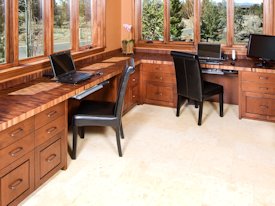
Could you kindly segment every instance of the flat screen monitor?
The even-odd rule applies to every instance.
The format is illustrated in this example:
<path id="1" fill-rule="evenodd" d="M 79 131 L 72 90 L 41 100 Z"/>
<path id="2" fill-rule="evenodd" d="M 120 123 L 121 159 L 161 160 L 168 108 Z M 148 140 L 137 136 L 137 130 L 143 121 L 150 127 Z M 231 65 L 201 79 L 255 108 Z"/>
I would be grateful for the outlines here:
<path id="1" fill-rule="evenodd" d="M 63 74 L 65 74 L 69 72 L 74 72 L 75 70 L 75 66 L 71 55 L 70 50 L 66 50 L 68 51 L 64 51 L 57 53 L 55 53 L 49 56 L 50 60 L 55 76 L 59 76 Z"/>
<path id="2" fill-rule="evenodd" d="M 207 59 L 220 60 L 221 58 L 221 46 L 220 44 L 204 43 L 199 43 L 198 46 L 198 57 L 201 59 Z"/>
<path id="3" fill-rule="evenodd" d="M 256 65 L 261 67 L 265 66 L 269 66 L 269 61 L 271 60 L 275 60 L 275 36 L 266 35 L 254 34 L 250 34 L 249 39 L 247 51 L 247 55 L 248 57 L 252 57 L 260 59 L 262 62 Z"/>

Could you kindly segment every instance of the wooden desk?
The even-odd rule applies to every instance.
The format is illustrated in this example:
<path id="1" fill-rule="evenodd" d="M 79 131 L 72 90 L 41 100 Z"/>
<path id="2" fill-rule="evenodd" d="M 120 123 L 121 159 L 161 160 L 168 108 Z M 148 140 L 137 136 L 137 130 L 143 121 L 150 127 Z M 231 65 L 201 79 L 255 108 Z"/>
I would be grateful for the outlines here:
<path id="1" fill-rule="evenodd" d="M 41 78 L 0 92 L 0 167 L 0 184 L 1 188 L 0 201 L 0 206 L 9 205 L 16 205 L 58 171 L 67 167 L 67 123 L 68 107 L 67 100 L 76 94 L 99 83 L 109 79 L 121 73 L 122 67 L 116 66 L 103 69 L 104 74 L 101 76 L 96 76 L 91 79 L 80 84 L 74 85 L 52 83 L 49 79 Z M 37 91 L 38 87 L 42 92 Z"/>

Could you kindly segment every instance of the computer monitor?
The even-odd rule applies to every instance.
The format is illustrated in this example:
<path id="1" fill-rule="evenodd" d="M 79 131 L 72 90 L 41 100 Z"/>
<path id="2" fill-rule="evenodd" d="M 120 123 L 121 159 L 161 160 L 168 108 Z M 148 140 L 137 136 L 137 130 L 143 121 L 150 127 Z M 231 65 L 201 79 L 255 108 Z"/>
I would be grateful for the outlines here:
<path id="1" fill-rule="evenodd" d="M 199 43 L 198 46 L 198 57 L 201 59 L 217 60 L 221 60 L 221 46 L 220 44 L 208 43 Z"/>
<path id="2" fill-rule="evenodd" d="M 256 66 L 263 67 L 269 66 L 270 64 L 269 60 L 275 60 L 275 36 L 266 35 L 256 34 L 250 34 L 249 39 L 247 51 L 247 56 L 250 57 L 257 58 L 261 60 L 261 63 L 257 63 Z"/>
<path id="3" fill-rule="evenodd" d="M 71 54 L 70 50 L 66 50 L 68 51 L 64 51 L 56 53 L 55 53 L 49 56 L 51 64 L 52 64 L 53 71 L 55 76 L 59 76 L 66 73 L 77 70 L 75 68 L 75 67 Z"/>

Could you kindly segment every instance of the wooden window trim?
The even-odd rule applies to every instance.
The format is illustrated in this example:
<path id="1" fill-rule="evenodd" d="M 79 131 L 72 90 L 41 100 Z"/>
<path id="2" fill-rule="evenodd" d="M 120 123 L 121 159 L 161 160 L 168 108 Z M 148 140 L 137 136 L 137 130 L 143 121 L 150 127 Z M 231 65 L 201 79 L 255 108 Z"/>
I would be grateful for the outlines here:
<path id="1" fill-rule="evenodd" d="M 153 41 L 150 43 L 148 43 L 144 40 L 142 40 L 142 16 L 142 9 L 141 0 L 136 0 L 134 13 L 135 19 L 134 23 L 136 28 L 135 33 L 135 37 L 136 47 L 140 48 L 145 47 L 152 48 L 154 47 L 159 49 L 176 48 L 174 49 L 181 48 L 180 50 L 196 50 L 197 45 L 200 41 L 200 18 L 201 4 L 201 0 L 194 0 L 194 42 L 184 42 L 168 41 L 169 35 L 169 17 L 168 19 L 169 12 L 169 8 L 168 4 L 169 0 L 164 0 L 164 9 L 165 15 L 164 20 L 168 26 L 164 26 L 164 41 Z M 233 49 L 237 50 L 239 55 L 246 55 L 246 45 L 234 43 L 234 0 L 227 0 L 227 35 L 226 43 L 221 45 L 225 53 L 229 53 Z M 263 0 L 263 34 L 275 35 L 275 22 L 274 18 L 275 6 L 274 0 Z M 189 45 L 193 45 L 193 47 Z"/>
<path id="2" fill-rule="evenodd" d="M 39 68 L 43 65 L 49 61 L 48 56 L 53 53 L 54 41 L 53 33 L 54 13 L 54 0 L 44 0 L 43 3 L 44 32 L 44 55 L 33 57 L 23 59 L 19 60 L 19 54 L 18 47 L 19 49 L 18 34 L 18 0 L 5 0 L 6 41 L 6 63 L 0 65 L 0 71 L 2 74 L 8 72 L 9 69 L 13 72 L 20 69 L 25 69 L 31 67 L 35 68 Z M 93 8 L 95 8 L 96 12 L 93 22 L 94 27 L 93 36 L 96 39 L 94 44 L 81 47 L 79 47 L 78 32 L 78 5 L 78 0 L 70 0 L 71 24 L 70 28 L 71 32 L 72 54 L 74 58 L 80 58 L 102 52 L 106 49 L 106 40 L 105 33 L 106 35 L 105 14 L 105 8 L 106 0 L 94 0 Z"/>

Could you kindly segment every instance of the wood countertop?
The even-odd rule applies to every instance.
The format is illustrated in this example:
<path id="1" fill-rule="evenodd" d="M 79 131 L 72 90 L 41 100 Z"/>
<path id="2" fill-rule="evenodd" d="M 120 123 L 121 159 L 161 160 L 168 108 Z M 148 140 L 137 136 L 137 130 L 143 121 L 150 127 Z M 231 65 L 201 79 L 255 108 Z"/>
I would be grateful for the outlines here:
<path id="1" fill-rule="evenodd" d="M 128 56 L 122 56 L 109 59 L 109 61 L 104 60 L 100 62 L 96 62 L 90 66 L 80 69 L 86 72 L 93 72 L 99 68 L 104 74 L 100 76 L 93 76 L 91 79 L 76 85 L 65 84 L 55 85 L 55 87 L 46 91 L 42 91 L 31 95 L 10 94 L 23 89 L 33 88 L 35 84 L 44 83 L 52 83 L 52 81 L 46 78 L 41 78 L 7 89 L 0 91 L 0 131 L 4 130 L 55 105 L 62 102 L 79 93 L 87 89 L 113 77 L 121 73 Z M 275 69 L 263 68 L 254 68 L 254 62 L 247 60 L 237 60 L 234 65 L 231 65 L 231 61 L 225 61 L 220 65 L 213 65 L 205 64 L 201 67 L 208 68 L 214 68 L 231 70 L 246 71 L 270 73 L 275 73 Z M 134 57 L 136 64 L 144 63 L 159 64 L 166 64 L 173 65 L 173 58 L 168 54 L 137 53 Z M 99 67 L 92 68 L 96 63 Z M 103 66 L 105 63 L 106 67 Z M 116 61 L 111 61 L 116 59 Z"/>

